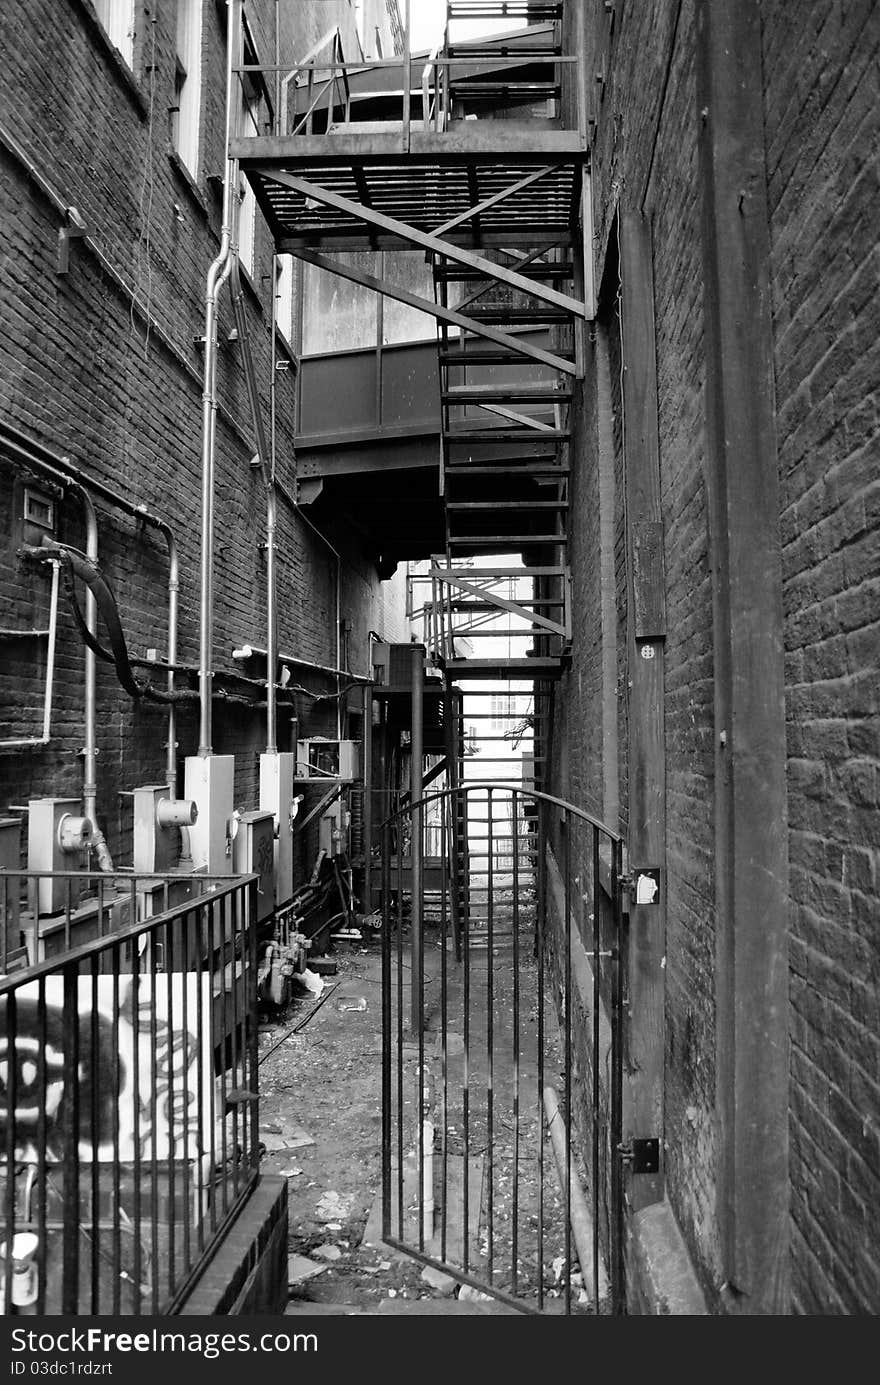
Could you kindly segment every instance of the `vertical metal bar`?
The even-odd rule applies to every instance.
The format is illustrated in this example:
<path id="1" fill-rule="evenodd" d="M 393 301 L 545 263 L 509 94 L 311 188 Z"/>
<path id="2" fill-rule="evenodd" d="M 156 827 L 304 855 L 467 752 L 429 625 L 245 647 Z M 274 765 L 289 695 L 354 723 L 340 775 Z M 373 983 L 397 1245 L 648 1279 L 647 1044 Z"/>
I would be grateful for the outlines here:
<path id="1" fill-rule="evenodd" d="M 566 1149 L 564 1198 L 565 1207 L 565 1314 L 571 1315 L 571 1259 L 572 1245 L 571 1222 L 572 1097 L 571 948 L 571 817 L 569 810 L 565 808 L 562 821 L 563 833 L 563 860 L 564 906 L 563 926 L 564 942 L 564 1069 Z"/>
<path id="2" fill-rule="evenodd" d="M 3 1264 L 4 1286 L 4 1304 L 6 1313 L 11 1310 L 12 1296 L 12 1258 L 11 1249 L 16 1230 L 15 1182 L 17 1130 L 15 1114 L 18 1105 L 17 1020 L 17 988 L 9 991 L 5 1003 L 5 1030 L 7 1046 L 6 1104 L 6 1174 L 5 1199 L 5 1231 L 6 1253 Z M 45 1085 L 38 1097 L 43 1113 L 45 1106 Z"/>
<path id="3" fill-rule="evenodd" d="M 600 969 L 599 856 L 599 832 L 595 825 L 592 829 L 593 848 L 592 857 L 592 897 L 593 985 L 592 1002 L 593 1006 L 592 1027 L 592 1118 L 591 1141 L 592 1152 L 593 1280 L 593 1305 L 595 1315 L 599 1314 L 599 1138 L 601 1114 L 599 1077 L 600 1065 Z"/>
<path id="4" fill-rule="evenodd" d="M 520 923 L 519 900 L 520 879 L 519 862 L 519 845 L 520 839 L 517 829 L 519 795 L 515 789 L 512 794 L 512 896 L 513 1021 L 513 1140 L 512 1234 L 511 1255 L 511 1281 L 513 1294 L 518 1292 L 519 1193 L 520 1129 L 519 1111 L 520 1093 L 520 1051 L 519 1036 L 520 1020 L 519 931 Z"/>
<path id="5" fill-rule="evenodd" d="M 448 939 L 449 885 L 448 852 L 445 845 L 450 840 L 449 827 L 451 820 L 451 799 L 447 794 L 441 801 L 443 836 L 445 840 L 441 845 L 441 995 L 440 999 L 441 1019 L 441 1123 L 441 1205 L 440 1258 L 445 1263 L 447 1256 L 448 1200 L 448 964 L 447 953 Z"/>
<path id="6" fill-rule="evenodd" d="M 37 1124 L 37 1173 L 35 1189 L 39 1202 L 39 1210 L 37 1219 L 38 1247 L 37 1265 L 38 1277 L 38 1296 L 35 1307 L 38 1315 L 46 1311 L 46 1295 L 48 1252 L 47 1239 L 47 1210 L 48 1188 L 46 1149 L 47 1129 L 45 1093 L 47 1089 L 46 1057 L 47 1035 L 46 976 L 41 976 L 38 981 L 37 1018 L 38 1051 L 37 1058 L 38 1109 Z M 14 1029 L 7 1027 L 9 1038 L 14 1041 Z M 9 1303 L 9 1282 L 5 1286 L 7 1303 Z M 12 1164 L 7 1156 L 7 1168 L 11 1168 Z M 10 1110 L 14 1109 L 10 1093 Z"/>
<path id="7" fill-rule="evenodd" d="M 63 1190 L 62 1224 L 63 1228 L 61 1312 L 67 1315 L 77 1315 L 79 1310 L 79 1238 L 80 1232 L 78 1135 L 79 1131 L 79 1030 L 77 965 L 63 966 L 63 1007 L 62 1020 L 63 1046 L 63 1093 L 61 1115 Z M 10 1094 L 10 1102 L 15 1103 L 15 1089 Z M 14 1015 L 10 1032 L 15 1035 Z"/>
<path id="8" fill-rule="evenodd" d="M 132 1181 L 133 1259 L 132 1271 L 135 1295 L 134 1312 L 139 1314 L 143 1311 L 142 1276 L 142 1259 L 143 1255 L 142 1232 L 141 1174 L 142 1170 L 141 1129 L 140 1117 L 142 1104 L 141 1077 L 141 1039 L 139 1018 L 140 1004 L 140 967 L 139 938 L 133 938 L 130 943 L 132 959 L 131 996 L 132 1057 L 133 1075 L 133 1147 L 131 1177 Z"/>
<path id="9" fill-rule="evenodd" d="M 182 1170 L 189 1169 L 190 1147 L 189 1131 L 190 1109 L 190 1084 L 197 1075 L 190 1072 L 190 1067 L 187 1060 L 190 1032 L 188 986 L 192 974 L 188 965 L 188 933 L 193 911 L 189 910 L 177 920 L 178 933 L 181 957 L 174 971 L 180 976 L 182 1048 L 184 1060 L 181 1066 L 182 1148 Z M 188 1273 L 191 1263 L 190 1225 L 192 1213 L 189 1179 L 184 1171 L 182 1195 L 183 1274 Z M 197 1040 L 195 1051 L 196 1073 L 201 1071 L 201 1052 L 202 1034 L 196 1030 Z M 197 1141 L 197 1150 L 202 1149 L 201 1143 Z"/>
<path id="10" fill-rule="evenodd" d="M 487 789 L 487 842 L 488 860 L 487 883 L 487 1110 L 487 1155 L 488 1177 L 487 1200 L 487 1228 L 488 1272 L 490 1285 L 494 1276 L 494 1124 L 494 955 L 493 936 L 494 914 L 494 888 L 493 791 L 491 787 Z"/>
<path id="11" fill-rule="evenodd" d="M 150 1275 L 152 1314 L 159 1315 L 159 1281 L 161 1271 L 159 1249 L 159 1161 L 157 1045 L 158 1034 L 157 1013 L 158 994 L 157 977 L 157 932 L 151 929 L 149 933 L 149 1014 L 150 1060 L 149 1107 L 151 1163 L 150 1169 L 151 1208 L 150 1212 L 151 1244 L 150 1254 L 151 1268 Z M 166 1033 L 166 1044 L 171 1042 Z"/>
<path id="12" fill-rule="evenodd" d="M 258 1137 L 259 1124 L 258 1079 L 259 1042 L 257 1020 L 257 882 L 253 881 L 248 888 L 249 906 L 245 915 L 246 936 L 249 962 L 247 987 L 243 992 L 245 1004 L 245 1021 L 248 1038 L 249 1070 L 246 1086 L 256 1094 L 249 1104 L 249 1131 L 250 1145 L 248 1165 L 253 1173 L 257 1173 L 259 1168 Z"/>
<path id="13" fill-rule="evenodd" d="M 229 956 L 230 979 L 229 983 L 231 1022 L 229 1068 L 232 1089 L 244 1084 L 239 1078 L 239 1052 L 240 1044 L 238 1006 L 238 978 L 237 974 L 240 937 L 231 893 L 225 893 L 222 902 L 222 910 L 224 918 L 225 955 Z M 239 1148 L 242 1120 L 239 1104 L 234 1103 L 232 1107 L 232 1182 L 233 1198 L 238 1197 L 240 1171 Z"/>
<path id="14" fill-rule="evenodd" d="M 397 1188 L 398 1236 L 401 1240 L 405 1238 L 404 1211 L 404 1132 L 403 1055 L 404 1009 L 403 959 L 403 848 L 401 836 L 401 819 L 398 815 L 396 822 L 397 892 L 397 1106 L 397 1138 L 398 1184 Z"/>
<path id="15" fill-rule="evenodd" d="M 91 1070 L 87 1075 L 89 1090 L 89 1110 L 91 1219 L 90 1230 L 91 1264 L 91 1314 L 100 1314 L 100 1260 L 101 1256 L 100 1239 L 100 1182 L 98 1110 L 99 1096 L 109 1075 L 101 1071 L 100 1062 L 98 975 L 100 955 L 96 953 L 90 957 L 90 974 L 91 978 L 89 1019 L 91 1052 Z"/>
<path id="16" fill-rule="evenodd" d="M 112 1294 L 112 1313 L 118 1316 L 121 1310 L 122 1259 L 121 1244 L 122 1211 L 121 1202 L 120 1117 L 119 1109 L 121 1086 L 120 1076 L 121 1072 L 119 1032 L 120 946 L 115 942 L 110 949 L 112 978 L 112 998 L 111 1037 L 113 1053 L 111 1083 L 113 1096 L 112 1117 L 112 1196 L 110 1201 L 113 1231 L 112 1260 L 113 1273 Z M 136 1091 L 131 1099 L 137 1101 Z"/>
<path id="17" fill-rule="evenodd" d="M 621 1162 L 619 1152 L 622 1136 L 623 1046 L 624 927 L 621 900 L 622 844 L 618 839 L 612 843 L 612 895 L 613 961 L 612 974 L 613 994 L 612 1017 L 612 1077 L 610 1142 L 611 1150 L 611 1184 L 613 1231 L 612 1262 L 612 1313 L 619 1315 L 625 1313 L 626 1287 L 624 1281 L 623 1241 L 624 1233 L 624 1217 Z"/>
<path id="18" fill-rule="evenodd" d="M 463 945 L 463 1069 L 462 1080 L 463 1084 L 462 1099 L 464 1154 L 462 1178 L 463 1194 L 463 1268 L 466 1273 L 469 1267 L 469 1209 L 470 1109 L 470 953 L 471 936 L 470 917 L 469 912 L 465 915 L 462 941 Z M 469 789 L 466 785 L 462 785 L 460 791 L 466 817 Z"/>
<path id="19" fill-rule="evenodd" d="M 222 910 L 222 902 L 215 899 L 210 906 L 212 941 L 212 968 L 215 973 L 213 979 L 215 985 L 219 984 L 219 1028 L 220 1032 L 219 1053 L 219 1089 L 220 1145 L 221 1172 L 218 1179 L 215 1173 L 215 1196 L 218 1180 L 223 1215 L 228 1212 L 228 1164 L 229 1154 L 227 1142 L 227 1037 L 228 1031 L 227 1016 L 225 964 L 226 954 L 226 943 Z M 217 942 L 214 946 L 214 932 L 215 924 L 217 929 Z"/>
<path id="20" fill-rule="evenodd" d="M 365 913 L 370 914 L 373 909 L 372 864 L 373 848 L 373 736 L 372 725 L 373 691 L 372 684 L 366 684 L 363 691 L 363 811 L 362 815 L 363 831 L 363 854 L 364 864 L 363 903 Z"/>
<path id="21" fill-rule="evenodd" d="M 540 806 L 539 858 L 541 886 L 539 890 L 535 937 L 535 947 L 537 956 L 537 1112 L 538 1166 L 538 1307 L 542 1311 L 544 1302 L 544 1060 L 544 947 L 546 891 L 543 871 L 544 845 L 547 822 L 547 806 L 542 799 Z"/>
<path id="22" fill-rule="evenodd" d="M 382 916 L 382 941 L 381 956 L 382 978 L 382 1198 L 383 1239 L 391 1234 L 391 1183 L 392 1087 L 391 1056 L 392 1043 L 391 1022 L 392 1005 L 391 982 L 391 910 L 390 906 L 391 886 L 391 832 L 390 821 L 386 819 L 382 827 L 382 881 L 381 894 Z"/>
<path id="23" fill-rule="evenodd" d="M 411 684 L 412 688 L 410 805 L 411 817 L 411 874 L 412 878 L 411 901 L 411 988 L 412 1000 L 411 1027 L 414 1032 L 421 1033 L 423 1022 L 422 1004 L 423 936 L 422 903 L 422 810 L 419 805 L 422 797 L 423 722 L 423 694 L 424 660 L 422 647 L 416 644 L 412 648 Z"/>
<path id="24" fill-rule="evenodd" d="M 197 1141 L 199 1153 L 196 1158 L 195 1193 L 197 1204 L 196 1241 L 198 1253 L 203 1253 L 205 1246 L 205 1225 L 209 1203 L 213 1206 L 210 1190 L 215 1165 L 214 1072 L 213 1010 L 210 984 L 208 988 L 208 1014 L 205 1013 L 204 990 L 205 967 L 205 955 L 210 946 L 207 919 L 207 910 L 204 900 L 200 900 L 192 914 L 196 921 L 195 956 L 196 995 L 196 1032 L 199 1037 L 200 1049 L 196 1087 L 198 1096 L 197 1127 L 200 1137 Z M 203 1129 L 204 1114 L 206 1109 L 205 1076 L 206 1061 L 201 1052 L 202 1047 L 207 1050 L 207 1066 L 209 1075 L 209 1089 L 207 1094 L 208 1130 Z"/>
<path id="25" fill-rule="evenodd" d="M 174 1070 L 175 1053 L 179 1050 L 183 1057 L 182 1068 L 182 1088 L 185 1092 L 187 1041 L 185 1027 L 179 1031 L 179 1042 L 175 1022 L 173 984 L 174 975 L 172 953 L 173 942 L 170 924 L 166 922 L 163 932 L 164 940 L 164 961 L 166 976 L 166 998 L 167 1020 L 166 1056 L 167 1088 L 165 1107 L 168 1129 L 168 1185 L 167 1194 L 168 1216 L 167 1279 L 169 1296 L 174 1293 L 176 1270 L 176 1242 L 175 1169 L 177 1154 L 177 1137 Z M 181 982 L 185 982 L 185 973 L 179 972 Z"/>
<path id="26" fill-rule="evenodd" d="M 405 0 L 404 17 L 403 89 L 402 124 L 402 131 L 403 153 L 409 153 L 411 141 L 410 115 L 411 93 L 411 0 Z"/>

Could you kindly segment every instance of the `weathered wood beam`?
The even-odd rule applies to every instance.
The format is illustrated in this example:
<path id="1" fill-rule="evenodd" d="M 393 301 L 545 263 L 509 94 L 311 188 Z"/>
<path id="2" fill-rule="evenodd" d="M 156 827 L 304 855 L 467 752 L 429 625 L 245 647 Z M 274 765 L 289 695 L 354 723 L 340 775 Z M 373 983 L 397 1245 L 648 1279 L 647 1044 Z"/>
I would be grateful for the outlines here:
<path id="1" fill-rule="evenodd" d="M 640 902 L 637 888 L 631 889 L 628 986 L 630 1023 L 629 1076 L 624 1095 L 624 1140 L 655 1138 L 660 1141 L 660 1168 L 657 1174 L 630 1174 L 630 1203 L 636 1211 L 663 1198 L 664 1073 L 665 1065 L 666 796 L 665 772 L 664 695 L 665 586 L 660 491 L 658 413 L 651 234 L 648 222 L 636 212 L 623 212 L 620 225 L 621 331 L 623 369 L 625 501 L 627 521 L 627 592 L 629 820 L 628 845 L 629 871 L 637 882 L 640 869 L 659 872 L 659 888 L 652 902 Z"/>
<path id="2" fill-rule="evenodd" d="M 297 257 L 325 271 L 347 279 L 411 306 L 435 318 L 484 337 L 512 351 L 529 357 L 562 372 L 573 375 L 575 371 L 574 363 L 527 342 L 524 338 L 511 335 L 480 322 L 474 321 L 452 309 L 445 308 L 388 281 L 355 269 L 334 259 L 300 248 L 290 250 Z"/>
<path id="3" fill-rule="evenodd" d="M 322 186 L 277 169 L 271 175 L 274 181 L 315 201 L 398 236 L 403 240 L 438 255 L 478 270 L 488 277 L 546 303 L 560 308 L 576 317 L 586 317 L 585 304 L 570 296 L 559 292 L 504 266 L 486 259 L 437 235 L 422 231 L 395 218 L 386 215 Z"/>
<path id="4" fill-rule="evenodd" d="M 783 618 L 777 446 L 775 434 L 773 328 L 768 270 L 770 254 L 763 110 L 760 0 L 741 0 L 735 7 L 697 0 L 697 97 L 702 195 L 707 482 L 713 608 L 715 727 L 716 1081 L 720 1271 L 729 1312 L 777 1315 L 789 1312 L 788 1200 L 789 1026 L 787 934 L 788 864 Z"/>

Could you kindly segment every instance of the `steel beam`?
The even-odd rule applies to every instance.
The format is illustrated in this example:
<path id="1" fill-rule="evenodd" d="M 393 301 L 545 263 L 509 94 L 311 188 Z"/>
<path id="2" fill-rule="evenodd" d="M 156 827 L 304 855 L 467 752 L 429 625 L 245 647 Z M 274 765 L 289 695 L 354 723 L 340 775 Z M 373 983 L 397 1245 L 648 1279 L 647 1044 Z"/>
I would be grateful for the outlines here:
<path id="1" fill-rule="evenodd" d="M 585 318 L 587 311 L 583 303 L 501 265 L 488 260 L 437 235 L 419 230 L 396 218 L 388 216 L 320 185 L 281 170 L 272 171 L 255 169 L 279 184 L 319 203 L 397 236 L 402 240 L 432 253 L 476 269 L 488 277 L 548 304 L 558 307 L 575 317 Z"/>

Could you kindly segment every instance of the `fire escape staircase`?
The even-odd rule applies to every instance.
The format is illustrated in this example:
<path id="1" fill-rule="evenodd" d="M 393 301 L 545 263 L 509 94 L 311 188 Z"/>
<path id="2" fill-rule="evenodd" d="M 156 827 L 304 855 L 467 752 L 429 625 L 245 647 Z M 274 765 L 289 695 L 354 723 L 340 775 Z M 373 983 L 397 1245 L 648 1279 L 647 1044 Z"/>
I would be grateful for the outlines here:
<path id="1" fill-rule="evenodd" d="M 441 412 L 439 486 L 445 517 L 445 552 L 433 558 L 435 654 L 448 679 L 529 679 L 550 681 L 564 665 L 571 634 L 567 551 L 570 405 L 573 382 L 583 375 L 583 326 L 588 316 L 580 245 L 588 233 L 587 145 L 579 99 L 584 73 L 564 48 L 567 4 L 522 0 L 448 0 L 445 44 L 429 55 L 376 64 L 369 81 L 399 82 L 399 118 L 388 118 L 389 104 L 356 100 L 356 78 L 370 65 L 345 63 L 338 30 L 333 30 L 291 69 L 277 75 L 273 134 L 233 138 L 229 153 L 250 180 L 278 250 L 428 313 L 437 322 Z M 433 268 L 433 300 L 367 271 L 350 252 L 419 249 Z M 496 638 L 498 657 L 475 658 L 468 648 L 474 635 Z"/>

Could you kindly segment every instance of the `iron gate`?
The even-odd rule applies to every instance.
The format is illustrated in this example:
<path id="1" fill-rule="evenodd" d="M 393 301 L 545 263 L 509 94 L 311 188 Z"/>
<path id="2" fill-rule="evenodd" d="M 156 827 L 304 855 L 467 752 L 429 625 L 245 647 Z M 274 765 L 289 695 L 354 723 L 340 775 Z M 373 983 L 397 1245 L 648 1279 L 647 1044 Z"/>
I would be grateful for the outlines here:
<path id="1" fill-rule="evenodd" d="M 468 782 L 429 796 L 397 813 L 383 826 L 383 1240 L 454 1277 L 464 1294 L 481 1293 L 525 1312 L 623 1313 L 621 1160 L 621 838 L 575 806 L 531 789 Z"/>

